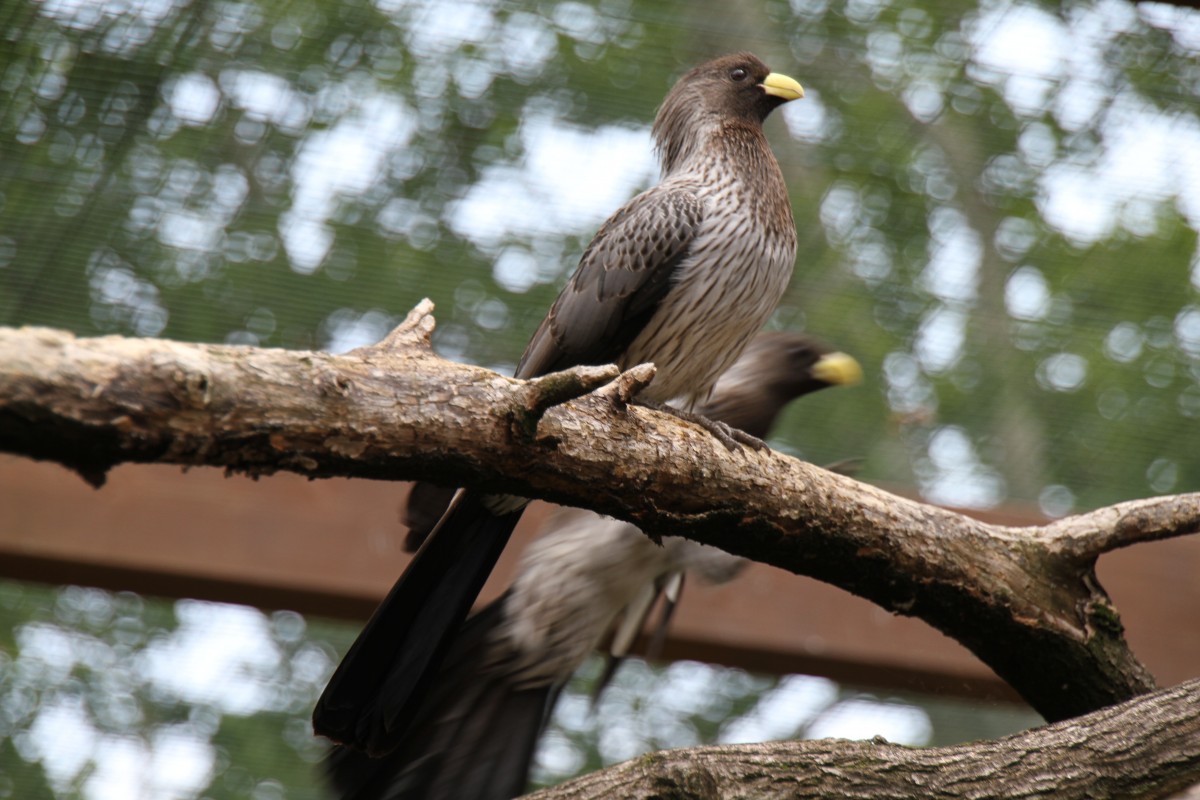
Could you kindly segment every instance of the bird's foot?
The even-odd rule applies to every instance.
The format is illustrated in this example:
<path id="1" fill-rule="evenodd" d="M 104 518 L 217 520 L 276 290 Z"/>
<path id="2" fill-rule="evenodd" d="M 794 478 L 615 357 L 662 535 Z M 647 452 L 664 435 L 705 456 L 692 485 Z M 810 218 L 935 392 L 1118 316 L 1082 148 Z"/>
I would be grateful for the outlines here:
<path id="1" fill-rule="evenodd" d="M 762 440 L 739 429 L 733 427 L 721 421 L 671 406 L 638 401 L 639 404 L 671 415 L 677 418 L 697 425 L 703 428 L 711 434 L 731 452 L 739 452 L 743 445 L 757 451 L 761 451 L 769 449 L 768 445 Z"/>

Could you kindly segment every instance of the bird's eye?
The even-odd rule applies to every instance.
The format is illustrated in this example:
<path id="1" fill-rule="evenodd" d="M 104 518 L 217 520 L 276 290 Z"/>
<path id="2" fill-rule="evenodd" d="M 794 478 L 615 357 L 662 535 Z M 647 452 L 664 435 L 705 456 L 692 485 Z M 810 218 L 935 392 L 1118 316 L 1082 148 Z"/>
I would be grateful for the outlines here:
<path id="1" fill-rule="evenodd" d="M 748 75 L 747 69 L 740 68 L 735 68 L 730 71 L 729 75 L 732 80 L 739 82 L 745 80 Z"/>

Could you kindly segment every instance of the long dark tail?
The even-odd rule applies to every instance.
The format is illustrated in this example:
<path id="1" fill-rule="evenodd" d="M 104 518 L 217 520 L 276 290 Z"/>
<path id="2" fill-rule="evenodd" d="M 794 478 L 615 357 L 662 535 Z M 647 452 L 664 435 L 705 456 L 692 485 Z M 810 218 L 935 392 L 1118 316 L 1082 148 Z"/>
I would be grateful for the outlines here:
<path id="1" fill-rule="evenodd" d="M 342 661 L 316 705 L 312 719 L 316 733 L 374 755 L 382 755 L 398 748 L 411 727 L 429 684 L 516 525 L 520 512 L 498 517 L 485 509 L 478 494 L 468 491 L 460 495 L 375 612 Z"/>
<path id="2" fill-rule="evenodd" d="M 340 800 L 509 800 L 524 792 L 538 736 L 560 688 L 549 684 L 519 688 L 504 651 L 498 651 L 491 632 L 504 621 L 503 598 L 469 619 L 452 645 L 437 679 L 416 714 L 409 734 L 396 752 L 379 760 L 343 746 L 333 750 L 323 765 Z"/>

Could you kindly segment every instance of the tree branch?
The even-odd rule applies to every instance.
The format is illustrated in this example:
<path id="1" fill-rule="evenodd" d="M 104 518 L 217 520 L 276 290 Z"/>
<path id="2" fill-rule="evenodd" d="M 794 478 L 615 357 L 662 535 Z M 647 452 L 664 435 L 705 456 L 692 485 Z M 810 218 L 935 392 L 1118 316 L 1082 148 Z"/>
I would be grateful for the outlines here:
<path id="1" fill-rule="evenodd" d="M 1165 797 L 1200 780 L 1200 679 L 1076 719 L 1033 729 L 997 740 L 934 748 L 910 748 L 881 741 L 855 742 L 834 739 L 728 746 L 713 746 L 662 752 L 641 757 L 530 795 L 530 800 L 582 800 L 617 797 L 633 800 L 679 797 L 692 800 L 837 798 L 872 800 L 942 800 L 990 797 L 1072 800 L 1134 800 Z"/>
<path id="2" fill-rule="evenodd" d="M 123 461 L 217 466 L 258 475 L 286 469 L 307 475 L 440 480 L 582 506 L 635 522 L 652 535 L 679 534 L 848 589 L 896 613 L 920 617 L 970 648 L 1048 719 L 1063 719 L 1151 691 L 1154 683 L 1123 640 L 1119 616 L 1094 578 L 1094 555 L 1125 542 L 1200 531 L 1200 493 L 1125 504 L 1032 529 L 992 526 L 950 511 L 907 500 L 772 451 L 731 453 L 700 428 L 625 402 L 650 368 L 633 369 L 610 388 L 553 405 L 612 379 L 616 368 L 586 368 L 528 383 L 439 359 L 429 349 L 430 307 L 419 307 L 398 331 L 379 344 L 342 355 L 107 337 L 86 340 L 46 329 L 0 330 L 0 450 L 63 463 L 99 486 L 106 470 Z"/>
<path id="3" fill-rule="evenodd" d="M 1195 532 L 1200 528 L 1200 503 L 1194 495 L 1159 497 L 1131 501 L 1058 520 L 1041 528 L 1039 534 L 1047 548 L 1060 554 L 1063 559 L 1090 564 L 1103 553 L 1142 542 L 1159 540 Z"/>

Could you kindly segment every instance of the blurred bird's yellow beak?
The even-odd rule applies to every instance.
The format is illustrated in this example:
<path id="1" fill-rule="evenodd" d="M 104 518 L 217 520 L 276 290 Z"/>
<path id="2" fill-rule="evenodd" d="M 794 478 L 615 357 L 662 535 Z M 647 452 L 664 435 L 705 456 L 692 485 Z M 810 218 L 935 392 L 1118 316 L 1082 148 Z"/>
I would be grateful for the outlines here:
<path id="1" fill-rule="evenodd" d="M 812 367 L 811 374 L 820 381 L 833 385 L 853 385 L 862 381 L 863 373 L 860 363 L 850 355 L 840 352 L 835 352 L 821 357 Z"/>
<path id="2" fill-rule="evenodd" d="M 767 94 L 778 97 L 785 101 L 799 99 L 804 97 L 804 91 L 800 83 L 790 77 L 777 73 L 770 73 L 760 84 Z"/>

